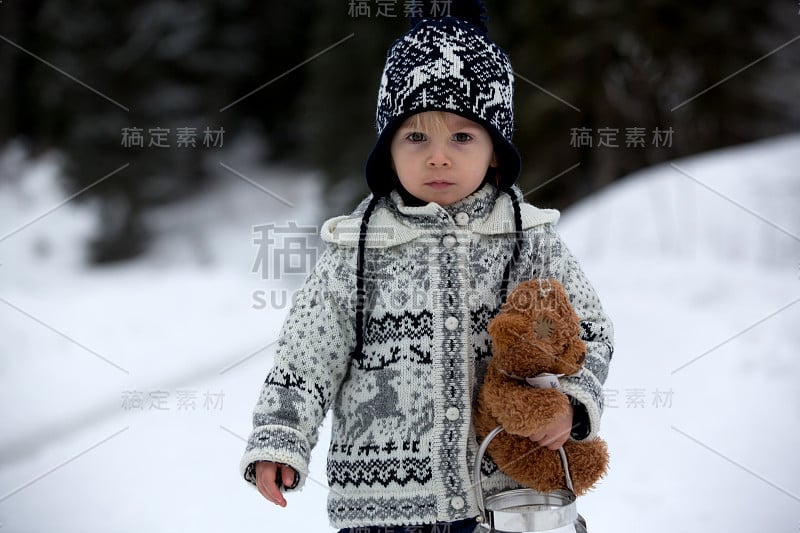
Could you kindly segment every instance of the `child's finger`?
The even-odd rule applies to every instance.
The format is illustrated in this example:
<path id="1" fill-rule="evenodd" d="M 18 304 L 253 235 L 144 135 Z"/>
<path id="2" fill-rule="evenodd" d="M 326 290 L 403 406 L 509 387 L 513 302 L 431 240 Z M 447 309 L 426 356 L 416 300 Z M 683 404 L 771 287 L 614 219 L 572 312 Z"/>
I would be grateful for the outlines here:
<path id="1" fill-rule="evenodd" d="M 278 473 L 278 465 L 270 462 L 265 462 L 261 467 L 260 475 L 257 476 L 257 486 L 259 491 L 266 499 L 275 504 L 284 507 L 286 506 L 286 502 L 276 482 Z"/>
<path id="2" fill-rule="evenodd" d="M 541 446 L 550 450 L 557 450 L 561 446 L 560 439 L 554 437 L 550 437 L 544 441 L 539 443 Z"/>
<path id="3" fill-rule="evenodd" d="M 273 464 L 268 462 L 258 462 L 256 465 L 256 486 L 259 492 L 267 499 L 271 501 L 271 498 L 267 490 L 266 481 L 271 478 L 270 473 L 277 467 Z"/>
<path id="4" fill-rule="evenodd" d="M 269 501 L 281 507 L 286 507 L 287 502 L 274 482 L 272 482 L 268 484 L 266 489 L 267 491 Z"/>
<path id="5" fill-rule="evenodd" d="M 539 441 L 540 446 L 547 448 L 551 450 L 556 450 L 562 446 L 568 440 L 569 432 L 562 432 L 552 435 L 548 435 Z"/>
<path id="6" fill-rule="evenodd" d="M 542 441 L 547 438 L 547 433 L 545 432 L 541 431 L 530 435 L 528 437 L 530 440 L 536 443 L 541 444 L 541 440 Z"/>
<path id="7" fill-rule="evenodd" d="M 285 464 L 281 469 L 283 486 L 289 488 L 294 488 L 295 484 L 295 470 L 291 467 Z"/>

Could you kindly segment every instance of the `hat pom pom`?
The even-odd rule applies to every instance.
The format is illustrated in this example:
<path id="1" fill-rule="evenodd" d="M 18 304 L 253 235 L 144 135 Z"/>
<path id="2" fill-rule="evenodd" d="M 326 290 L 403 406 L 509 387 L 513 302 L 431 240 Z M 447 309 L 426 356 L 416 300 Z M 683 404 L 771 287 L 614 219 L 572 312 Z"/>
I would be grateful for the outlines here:
<path id="1" fill-rule="evenodd" d="M 410 17 L 410 25 L 412 28 L 419 24 L 422 20 L 429 19 L 436 19 L 451 16 L 470 23 L 479 29 L 483 33 L 488 33 L 486 22 L 488 18 L 486 8 L 481 0 L 454 0 L 450 1 L 436 0 L 423 0 L 425 1 L 415 3 L 419 6 Z"/>

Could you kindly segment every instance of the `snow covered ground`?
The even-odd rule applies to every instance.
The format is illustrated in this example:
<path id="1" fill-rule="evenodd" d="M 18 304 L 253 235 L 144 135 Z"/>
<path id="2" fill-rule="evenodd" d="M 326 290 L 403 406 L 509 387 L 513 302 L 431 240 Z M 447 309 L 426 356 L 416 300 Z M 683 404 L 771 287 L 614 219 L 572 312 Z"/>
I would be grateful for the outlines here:
<path id="1" fill-rule="evenodd" d="M 319 194 L 313 176 L 284 169 L 262 169 L 237 156 L 223 162 L 258 185 L 220 168 L 221 181 L 213 191 L 156 214 L 161 236 L 149 256 L 123 266 L 86 269 L 81 247 L 93 225 L 92 206 L 70 202 L 29 224 L 68 196 L 57 188 L 59 162 L 53 155 L 22 165 L 15 148 L 0 151 L 0 516 L 0 531 L 18 532 L 330 531 L 325 512 L 325 457 L 328 423 L 310 465 L 313 481 L 279 510 L 239 479 L 238 466 L 258 390 L 274 354 L 272 346 L 288 307 L 264 305 L 267 291 L 292 291 L 303 279 L 275 280 L 252 271 L 257 253 L 254 225 L 318 227 Z M 800 301 L 800 134 L 691 158 L 639 172 L 566 212 L 559 227 L 593 282 L 616 325 L 617 348 L 606 390 L 608 404 L 601 432 L 613 452 L 611 472 L 596 491 L 578 500 L 592 532 L 797 531 L 800 526 L 800 459 L 795 451 L 800 433 L 800 360 L 796 346 Z"/>

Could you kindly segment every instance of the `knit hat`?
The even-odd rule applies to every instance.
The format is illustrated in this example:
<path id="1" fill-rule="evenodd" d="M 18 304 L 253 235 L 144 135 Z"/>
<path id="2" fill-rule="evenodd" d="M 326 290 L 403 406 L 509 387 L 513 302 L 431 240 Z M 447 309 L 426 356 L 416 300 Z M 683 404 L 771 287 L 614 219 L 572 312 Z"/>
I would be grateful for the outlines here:
<path id="1" fill-rule="evenodd" d="M 479 123 L 491 134 L 498 161 L 499 183 L 501 189 L 509 189 L 517 180 L 520 170 L 520 155 L 511 142 L 513 127 L 513 71 L 507 54 L 489 39 L 484 6 L 480 0 L 455 0 L 438 6 L 440 11 L 448 4 L 448 14 L 438 17 L 431 15 L 436 9 L 436 2 L 421 2 L 421 17 L 411 17 L 411 29 L 394 42 L 389 49 L 379 88 L 376 121 L 378 139 L 366 163 L 366 177 L 368 185 L 375 196 L 385 196 L 395 187 L 394 172 L 391 167 L 390 145 L 393 135 L 406 118 L 414 114 L 429 111 L 444 111 L 454 113 Z"/>
<path id="2" fill-rule="evenodd" d="M 512 254 L 505 268 L 499 293 L 502 302 L 506 298 L 511 270 L 519 259 L 523 238 L 519 193 L 512 188 L 519 176 L 521 163 L 519 154 L 511 141 L 513 129 L 513 71 L 507 54 L 489 39 L 484 4 L 479 0 L 453 0 L 448 3 L 440 2 L 439 10 L 449 4 L 449 15 L 438 17 L 433 16 L 437 2 L 424 1 L 419 9 L 423 17 L 411 17 L 411 29 L 393 43 L 388 52 L 379 90 L 376 120 L 378 139 L 366 163 L 366 179 L 373 194 L 362 215 L 356 261 L 356 293 L 355 346 L 350 355 L 357 360 L 363 359 L 364 331 L 364 312 L 367 300 L 365 270 L 366 238 L 372 213 L 383 197 L 388 195 L 397 184 L 391 165 L 390 145 L 397 128 L 411 115 L 427 111 L 444 111 L 454 113 L 479 123 L 491 135 L 498 162 L 499 188 L 511 197 L 516 235 L 512 247 Z"/>

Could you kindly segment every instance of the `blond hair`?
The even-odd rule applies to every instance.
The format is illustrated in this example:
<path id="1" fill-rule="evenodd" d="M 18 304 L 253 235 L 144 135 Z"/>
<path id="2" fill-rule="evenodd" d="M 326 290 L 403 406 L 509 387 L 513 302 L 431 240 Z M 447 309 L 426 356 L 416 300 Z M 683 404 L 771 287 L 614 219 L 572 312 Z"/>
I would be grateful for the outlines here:
<path id="1" fill-rule="evenodd" d="M 411 116 L 403 126 L 419 130 L 439 134 L 449 132 L 445 118 L 445 113 L 441 111 L 426 111 Z"/>

